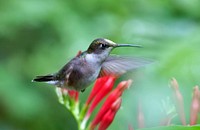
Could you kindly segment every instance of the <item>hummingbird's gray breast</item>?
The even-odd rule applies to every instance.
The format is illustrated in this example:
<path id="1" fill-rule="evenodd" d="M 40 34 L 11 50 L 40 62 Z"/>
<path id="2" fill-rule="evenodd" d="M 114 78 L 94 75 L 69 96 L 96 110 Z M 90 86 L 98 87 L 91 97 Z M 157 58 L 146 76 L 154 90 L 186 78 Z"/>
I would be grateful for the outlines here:
<path id="1" fill-rule="evenodd" d="M 83 57 L 76 57 L 73 59 L 61 69 L 58 73 L 58 74 L 60 78 L 60 82 L 61 82 L 64 84 L 60 87 L 65 87 L 69 89 L 74 89 L 79 91 L 84 89 L 92 83 L 98 76 L 101 69 L 100 65 L 94 65 L 94 64 L 89 62 Z"/>

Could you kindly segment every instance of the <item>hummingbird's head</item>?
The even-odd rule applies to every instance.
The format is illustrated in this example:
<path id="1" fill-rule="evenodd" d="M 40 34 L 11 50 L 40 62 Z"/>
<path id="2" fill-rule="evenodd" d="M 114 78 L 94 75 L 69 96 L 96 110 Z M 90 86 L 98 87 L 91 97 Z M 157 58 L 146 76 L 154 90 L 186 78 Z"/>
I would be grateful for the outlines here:
<path id="1" fill-rule="evenodd" d="M 100 38 L 96 39 L 90 44 L 90 45 L 87 51 L 90 55 L 90 53 L 99 54 L 105 54 L 109 55 L 109 54 L 114 48 L 121 47 L 141 47 L 140 45 L 126 44 L 118 44 L 108 39 Z"/>
<path id="2" fill-rule="evenodd" d="M 117 44 L 112 41 L 107 39 L 99 38 L 97 39 L 95 39 L 90 45 L 87 51 L 89 53 L 99 54 L 107 52 L 107 53 L 111 53 L 109 52 L 115 47 L 113 46 L 117 46 L 115 45 Z"/>
<path id="3" fill-rule="evenodd" d="M 139 45 L 127 44 L 118 44 L 110 40 L 102 38 L 97 38 L 99 39 L 96 39 L 92 42 L 87 50 L 87 52 L 88 54 L 86 59 L 91 59 L 89 60 L 101 62 L 105 60 L 109 55 L 111 51 L 115 48 L 120 47 L 140 47 Z M 95 59 L 92 58 L 95 57 Z"/>

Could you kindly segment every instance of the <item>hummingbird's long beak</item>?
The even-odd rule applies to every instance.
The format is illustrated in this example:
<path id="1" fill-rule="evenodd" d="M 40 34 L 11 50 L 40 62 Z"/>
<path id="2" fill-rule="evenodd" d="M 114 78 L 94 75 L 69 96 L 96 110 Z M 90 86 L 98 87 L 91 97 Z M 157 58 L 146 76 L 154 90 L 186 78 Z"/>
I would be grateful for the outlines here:
<path id="1" fill-rule="evenodd" d="M 116 44 L 115 48 L 116 47 L 136 47 L 141 48 L 142 46 L 141 45 L 131 44 Z"/>

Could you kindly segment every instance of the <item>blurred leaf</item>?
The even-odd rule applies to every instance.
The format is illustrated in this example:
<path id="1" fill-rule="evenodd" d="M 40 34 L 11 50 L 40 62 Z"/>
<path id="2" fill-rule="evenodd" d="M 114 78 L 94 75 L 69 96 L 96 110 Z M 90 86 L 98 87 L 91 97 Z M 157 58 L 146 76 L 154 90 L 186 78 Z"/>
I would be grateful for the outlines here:
<path id="1" fill-rule="evenodd" d="M 140 130 L 199 130 L 200 128 L 200 126 L 169 126 L 165 127 L 157 127 L 151 128 L 137 129 Z"/>

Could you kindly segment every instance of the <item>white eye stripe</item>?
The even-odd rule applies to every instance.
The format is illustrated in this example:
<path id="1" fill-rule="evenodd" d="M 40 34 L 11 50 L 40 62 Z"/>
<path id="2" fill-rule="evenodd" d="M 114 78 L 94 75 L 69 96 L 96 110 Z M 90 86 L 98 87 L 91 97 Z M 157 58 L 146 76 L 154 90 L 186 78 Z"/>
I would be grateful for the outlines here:
<path id="1" fill-rule="evenodd" d="M 112 41 L 108 39 L 104 39 L 105 41 L 112 45 L 116 45 L 117 44 Z"/>

